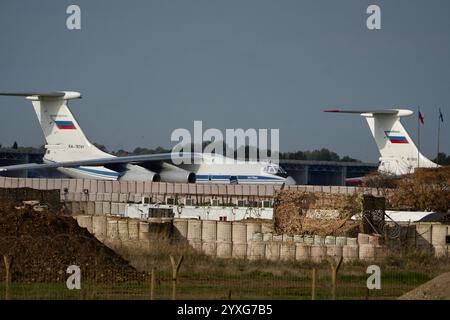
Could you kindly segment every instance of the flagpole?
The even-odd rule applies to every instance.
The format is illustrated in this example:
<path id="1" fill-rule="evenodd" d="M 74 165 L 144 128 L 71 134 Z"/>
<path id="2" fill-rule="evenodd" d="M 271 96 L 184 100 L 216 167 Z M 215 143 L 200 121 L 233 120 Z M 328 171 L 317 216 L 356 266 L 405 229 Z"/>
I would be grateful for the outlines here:
<path id="1" fill-rule="evenodd" d="M 438 128 L 437 145 L 437 155 L 436 160 L 437 164 L 439 164 L 439 160 L 440 144 L 440 124 L 441 126 L 440 109 L 439 111 L 438 124 Z"/>
<path id="2" fill-rule="evenodd" d="M 417 167 L 420 168 L 420 105 L 418 108 L 418 114 L 417 118 L 418 126 L 418 145 L 417 160 L 418 164 Z"/>

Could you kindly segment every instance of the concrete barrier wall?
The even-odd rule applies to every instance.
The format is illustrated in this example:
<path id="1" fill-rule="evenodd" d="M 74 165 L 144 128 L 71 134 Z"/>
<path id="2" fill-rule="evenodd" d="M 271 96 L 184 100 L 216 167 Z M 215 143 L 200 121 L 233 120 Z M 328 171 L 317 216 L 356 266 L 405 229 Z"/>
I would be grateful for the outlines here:
<path id="1" fill-rule="evenodd" d="M 430 223 L 423 222 L 419 223 L 405 225 L 401 227 L 400 238 L 394 239 L 386 238 L 386 245 L 390 247 L 399 247 L 416 248 L 426 250 L 433 250 L 437 252 L 443 252 L 448 247 L 447 238 L 450 234 L 450 226 L 439 223 Z M 216 231 L 219 236 L 223 235 L 222 228 L 229 228 L 226 232 L 228 238 L 220 240 L 226 242 L 245 243 L 245 240 L 236 240 L 246 238 L 247 243 L 252 240 L 257 241 L 278 241 L 282 240 L 289 241 L 289 237 L 285 235 L 273 235 L 271 232 L 271 223 L 252 223 L 240 224 L 236 223 L 233 228 L 229 223 L 223 223 L 216 227 Z M 93 202 L 75 201 L 73 202 L 67 202 L 66 205 L 72 214 L 105 215 L 125 216 L 126 204 L 119 202 Z M 298 242 L 302 242 L 306 244 L 325 245 L 337 245 L 341 246 L 348 245 L 369 244 L 380 245 L 380 238 L 363 234 L 359 234 L 358 239 L 342 237 L 331 237 L 313 236 L 307 235 L 303 236 L 297 235 L 292 238 Z M 253 238 L 255 234 L 257 239 Z"/>
<path id="2" fill-rule="evenodd" d="M 387 245 L 390 247 L 400 247 L 434 252 L 436 256 L 442 256 L 443 252 L 447 251 L 447 255 L 450 255 L 450 249 L 448 241 L 450 236 L 450 226 L 436 222 L 420 222 L 418 223 L 402 225 L 400 228 L 400 237 L 396 239 L 391 239 L 387 236 Z"/>
<path id="3" fill-rule="evenodd" d="M 156 182 L 126 181 L 87 180 L 81 179 L 40 179 L 0 177 L 0 188 L 21 188 L 25 187 L 43 190 L 60 190 L 62 200 L 67 201 L 100 201 L 123 202 L 140 202 L 143 195 L 152 196 L 155 200 L 164 201 L 168 197 L 178 196 L 182 195 L 195 197 L 197 201 L 210 201 L 214 196 L 219 202 L 226 201 L 226 198 L 244 200 L 251 200 L 270 199 L 281 186 L 273 185 L 238 185 L 216 184 L 191 184 Z M 286 186 L 285 189 L 318 192 L 350 194 L 355 193 L 367 193 L 375 195 L 381 195 L 377 189 L 356 187 L 338 186 Z"/>
<path id="4" fill-rule="evenodd" d="M 316 244 L 311 236 L 275 237 L 270 233 L 257 232 L 262 229 L 262 222 L 229 222 L 207 221 L 187 219 L 174 219 L 171 238 L 176 241 L 184 241 L 196 250 L 201 251 L 208 255 L 223 258 L 234 258 L 254 260 L 261 259 L 276 261 L 306 261 L 321 262 L 330 257 L 343 257 L 344 263 L 360 260 L 369 262 L 383 259 L 387 252 L 387 247 L 373 241 L 367 240 L 364 236 L 360 236 L 361 243 L 355 238 L 340 237 L 336 238 L 331 237 L 320 239 Z M 121 218 L 101 216 L 79 215 L 74 217 L 80 226 L 86 228 L 102 241 L 122 246 L 136 246 L 140 247 L 151 246 L 156 238 L 152 235 L 150 226 L 152 222 Z M 450 245 L 439 242 L 431 247 L 437 257 L 449 256 Z M 257 230 L 250 235 L 248 234 L 249 230 Z M 439 232 L 443 233 L 443 228 L 438 228 Z M 265 229 L 269 228 L 266 224 Z"/>

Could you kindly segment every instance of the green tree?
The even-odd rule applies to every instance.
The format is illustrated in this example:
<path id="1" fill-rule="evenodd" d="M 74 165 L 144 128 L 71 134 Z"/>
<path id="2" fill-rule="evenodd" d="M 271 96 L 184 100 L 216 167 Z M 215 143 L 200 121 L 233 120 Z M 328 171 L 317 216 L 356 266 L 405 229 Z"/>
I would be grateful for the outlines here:
<path id="1" fill-rule="evenodd" d="M 350 157 L 346 155 L 347 156 L 342 157 L 340 161 L 345 162 L 359 162 L 361 161 Z"/>
<path id="2" fill-rule="evenodd" d="M 106 147 L 107 146 L 101 145 L 103 144 L 94 143 L 94 146 L 101 150 L 102 151 L 108 153 L 108 151 Z"/>
<path id="3" fill-rule="evenodd" d="M 336 161 L 355 162 L 359 162 L 359 160 L 346 156 L 342 158 L 336 153 L 325 148 L 319 150 L 307 151 L 300 151 L 280 153 L 280 159 L 297 160 L 302 160 L 323 161 Z"/>
<path id="4" fill-rule="evenodd" d="M 450 155 L 447 156 L 445 153 L 440 152 L 437 157 L 433 160 L 434 162 L 440 165 L 450 165 Z"/>

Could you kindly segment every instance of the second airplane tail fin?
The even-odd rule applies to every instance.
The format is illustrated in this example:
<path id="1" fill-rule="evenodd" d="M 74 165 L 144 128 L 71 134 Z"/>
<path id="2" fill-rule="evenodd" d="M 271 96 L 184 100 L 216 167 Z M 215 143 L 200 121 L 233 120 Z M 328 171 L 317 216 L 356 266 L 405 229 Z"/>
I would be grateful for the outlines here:
<path id="1" fill-rule="evenodd" d="M 413 115 L 413 111 L 404 109 L 389 109 L 387 110 L 370 110 L 366 111 L 356 110 L 325 110 L 325 112 L 348 113 L 362 115 L 366 120 L 377 145 L 381 156 L 380 161 L 379 171 L 390 174 L 397 175 L 412 173 L 416 167 L 437 167 L 438 165 L 434 163 L 421 154 L 400 121 L 401 117 Z"/>

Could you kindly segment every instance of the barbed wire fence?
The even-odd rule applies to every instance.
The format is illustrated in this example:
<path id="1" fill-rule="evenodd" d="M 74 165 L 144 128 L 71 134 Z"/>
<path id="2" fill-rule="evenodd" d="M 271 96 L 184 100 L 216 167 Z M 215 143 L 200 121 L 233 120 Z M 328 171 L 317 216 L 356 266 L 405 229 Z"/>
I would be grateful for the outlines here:
<path id="1" fill-rule="evenodd" d="M 158 256 L 154 255 L 141 255 L 138 262 L 132 257 L 129 262 L 96 239 L 83 236 L 59 235 L 55 237 L 10 236 L 0 238 L 0 253 L 2 257 L 0 265 L 0 299 L 188 299 L 284 299 L 394 299 L 434 277 L 425 270 L 421 272 L 416 269 L 381 267 L 381 289 L 369 290 L 367 284 L 368 277 L 367 268 L 369 264 L 360 262 L 340 265 L 337 269 L 330 268 L 333 262 L 311 263 L 277 262 L 211 258 L 194 253 L 189 249 L 172 252 L 168 251 L 158 252 Z"/>

